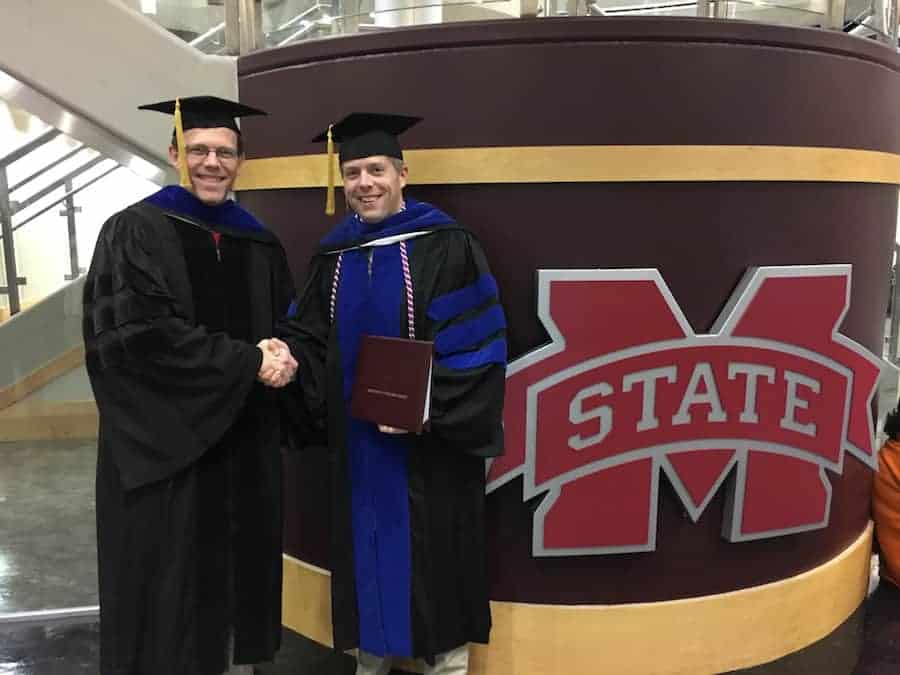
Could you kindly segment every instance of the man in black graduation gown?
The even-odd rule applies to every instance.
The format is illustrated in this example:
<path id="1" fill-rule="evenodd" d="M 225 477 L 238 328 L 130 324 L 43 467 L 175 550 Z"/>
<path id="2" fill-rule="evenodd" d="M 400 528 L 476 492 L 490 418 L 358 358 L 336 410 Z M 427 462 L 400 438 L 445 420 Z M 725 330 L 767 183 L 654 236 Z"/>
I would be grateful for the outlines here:
<path id="1" fill-rule="evenodd" d="M 485 567 L 484 536 L 485 458 L 502 454 L 502 412 L 506 358 L 505 321 L 496 284 L 475 236 L 435 206 L 403 197 L 407 168 L 396 136 L 419 119 L 355 113 L 328 131 L 340 145 L 340 164 L 345 197 L 351 211 L 322 241 L 310 265 L 309 279 L 282 336 L 299 363 L 297 382 L 302 393 L 297 418 L 311 427 L 325 416 L 333 468 L 332 587 L 335 648 L 359 648 L 357 675 L 385 675 L 394 656 L 424 658 L 427 674 L 467 673 L 468 642 L 487 643 L 491 622 Z M 363 333 L 435 341 L 429 431 L 413 434 L 352 418 L 348 412 L 359 342 Z"/>
<path id="2" fill-rule="evenodd" d="M 170 158 L 181 170 L 182 186 L 170 186 L 110 217 L 101 230 L 84 291 L 84 335 L 87 367 L 100 415 L 96 497 L 101 625 L 101 675 L 218 675 L 224 672 L 250 672 L 251 666 L 232 667 L 271 659 L 279 646 L 282 562 L 281 524 L 280 433 L 273 389 L 288 382 L 296 365 L 286 350 L 267 340 L 285 313 L 295 291 L 279 240 L 228 197 L 243 156 L 241 137 L 234 117 L 261 112 L 213 97 L 194 97 L 143 107 L 177 115 Z"/>

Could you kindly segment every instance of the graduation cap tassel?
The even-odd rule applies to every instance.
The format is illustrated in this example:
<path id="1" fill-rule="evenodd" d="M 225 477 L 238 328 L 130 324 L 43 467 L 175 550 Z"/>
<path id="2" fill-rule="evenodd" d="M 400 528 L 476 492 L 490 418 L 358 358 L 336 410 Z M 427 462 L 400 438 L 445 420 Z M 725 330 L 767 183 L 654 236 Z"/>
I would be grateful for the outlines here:
<path id="1" fill-rule="evenodd" d="M 191 184 L 187 165 L 186 150 L 180 103 L 180 99 L 176 98 L 174 115 L 176 139 L 176 145 L 178 156 L 179 183 L 181 187 L 190 188 Z"/>
<path id="2" fill-rule="evenodd" d="M 325 213 L 330 216 L 335 214 L 335 182 L 334 159 L 334 145 L 332 133 L 332 125 L 329 125 L 327 133 L 327 160 L 328 164 L 327 171 L 327 189 Z"/>

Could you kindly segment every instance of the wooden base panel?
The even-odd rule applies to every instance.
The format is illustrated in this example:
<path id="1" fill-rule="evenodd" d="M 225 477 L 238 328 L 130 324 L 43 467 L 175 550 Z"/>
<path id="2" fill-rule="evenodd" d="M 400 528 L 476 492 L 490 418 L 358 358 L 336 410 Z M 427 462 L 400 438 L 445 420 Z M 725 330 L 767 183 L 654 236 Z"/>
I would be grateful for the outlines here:
<path id="1" fill-rule="evenodd" d="M 85 360 L 85 351 L 83 345 L 79 345 L 61 354 L 42 366 L 36 369 L 11 386 L 0 389 L 0 411 L 26 398 L 32 393 L 56 379 L 84 364 Z"/>
<path id="2" fill-rule="evenodd" d="M 95 439 L 98 433 L 99 419 L 96 404 L 92 401 L 72 401 L 62 402 L 40 401 L 24 401 L 0 412 L 0 442 L 13 441 L 42 440 Z"/>
<path id="3" fill-rule="evenodd" d="M 820 641 L 845 622 L 862 603 L 868 586 L 872 524 L 839 556 L 808 572 L 769 584 L 716 595 L 664 602 L 611 605 L 547 605 L 492 601 L 493 627 L 490 646 L 473 645 L 471 675 L 567 675 L 585 672 L 607 672 L 622 675 L 698 675 L 720 673 L 770 662 Z M 332 644 L 329 572 L 285 555 L 284 568 L 283 625 L 326 646 Z M 421 671 L 408 661 L 395 667 L 414 672 Z"/>

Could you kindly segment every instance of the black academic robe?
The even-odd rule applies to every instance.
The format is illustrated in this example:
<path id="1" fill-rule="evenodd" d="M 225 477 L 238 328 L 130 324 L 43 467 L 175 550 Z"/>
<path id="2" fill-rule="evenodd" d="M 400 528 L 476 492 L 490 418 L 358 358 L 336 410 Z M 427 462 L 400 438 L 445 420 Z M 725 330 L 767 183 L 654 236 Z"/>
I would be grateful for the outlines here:
<path id="1" fill-rule="evenodd" d="M 404 435 L 399 443 L 406 443 L 405 500 L 408 511 L 410 572 L 408 620 L 410 656 L 427 658 L 469 642 L 487 643 L 491 625 L 484 542 L 485 458 L 502 454 L 502 412 L 505 377 L 505 326 L 495 284 L 477 239 L 461 227 L 450 222 L 426 235 L 409 240 L 409 263 L 413 284 L 416 339 L 438 341 L 433 376 L 430 429 L 420 435 Z M 294 318 L 282 327 L 282 334 L 300 363 L 297 385 L 304 396 L 294 404 L 293 430 L 301 442 L 311 443 L 326 418 L 333 500 L 331 561 L 334 646 L 340 650 L 366 645 L 363 633 L 367 600 L 358 598 L 359 574 L 370 575 L 367 567 L 360 568 L 354 543 L 384 536 L 382 531 L 363 532 L 359 513 L 357 451 L 350 447 L 354 422 L 347 411 L 346 349 L 351 349 L 342 322 L 341 309 L 364 291 L 358 275 L 353 282 L 348 276 L 352 255 L 369 255 L 370 285 L 382 289 L 389 285 L 385 307 L 397 306 L 388 334 L 407 337 L 407 317 L 402 289 L 383 280 L 378 274 L 399 275 L 390 266 L 398 264 L 393 244 L 370 253 L 346 251 L 336 293 L 334 279 L 339 249 L 320 251 L 311 261 L 308 281 L 295 306 Z M 377 589 L 374 598 L 387 613 L 398 598 L 379 596 Z M 404 636 L 376 640 L 376 644 L 403 644 Z M 378 562 L 389 569 L 405 565 L 401 559 Z M 376 466 L 368 475 L 381 482 Z M 372 569 L 372 577 L 384 573 Z"/>
<path id="2" fill-rule="evenodd" d="M 255 381 L 263 357 L 255 343 L 272 335 L 276 321 L 284 315 L 294 293 L 283 250 L 276 237 L 265 231 L 244 231 L 174 216 L 144 201 L 111 217 L 100 233 L 84 292 L 84 335 L 87 367 L 100 415 L 96 495 L 101 626 L 101 674 L 106 675 L 219 675 L 226 667 L 227 636 L 233 630 L 235 663 L 252 663 L 271 659 L 279 646 L 282 566 L 280 432 L 275 393 Z M 221 232 L 218 247 L 209 230 Z"/>

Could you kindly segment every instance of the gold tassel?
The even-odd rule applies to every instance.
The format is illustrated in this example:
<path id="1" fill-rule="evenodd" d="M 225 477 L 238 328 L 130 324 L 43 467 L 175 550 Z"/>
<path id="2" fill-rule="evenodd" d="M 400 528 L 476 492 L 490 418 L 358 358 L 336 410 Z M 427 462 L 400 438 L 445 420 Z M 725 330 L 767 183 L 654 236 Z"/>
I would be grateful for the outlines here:
<path id="1" fill-rule="evenodd" d="M 176 145 L 178 157 L 178 166 L 180 182 L 180 186 L 186 188 L 191 188 L 191 183 L 187 163 L 186 150 L 180 103 L 180 99 L 176 97 L 174 118 L 175 120 Z"/>
<path id="2" fill-rule="evenodd" d="M 327 189 L 325 213 L 330 216 L 335 214 L 335 182 L 334 159 L 334 146 L 332 134 L 332 125 L 329 125 L 327 133 L 327 160 L 328 164 L 327 171 Z"/>

